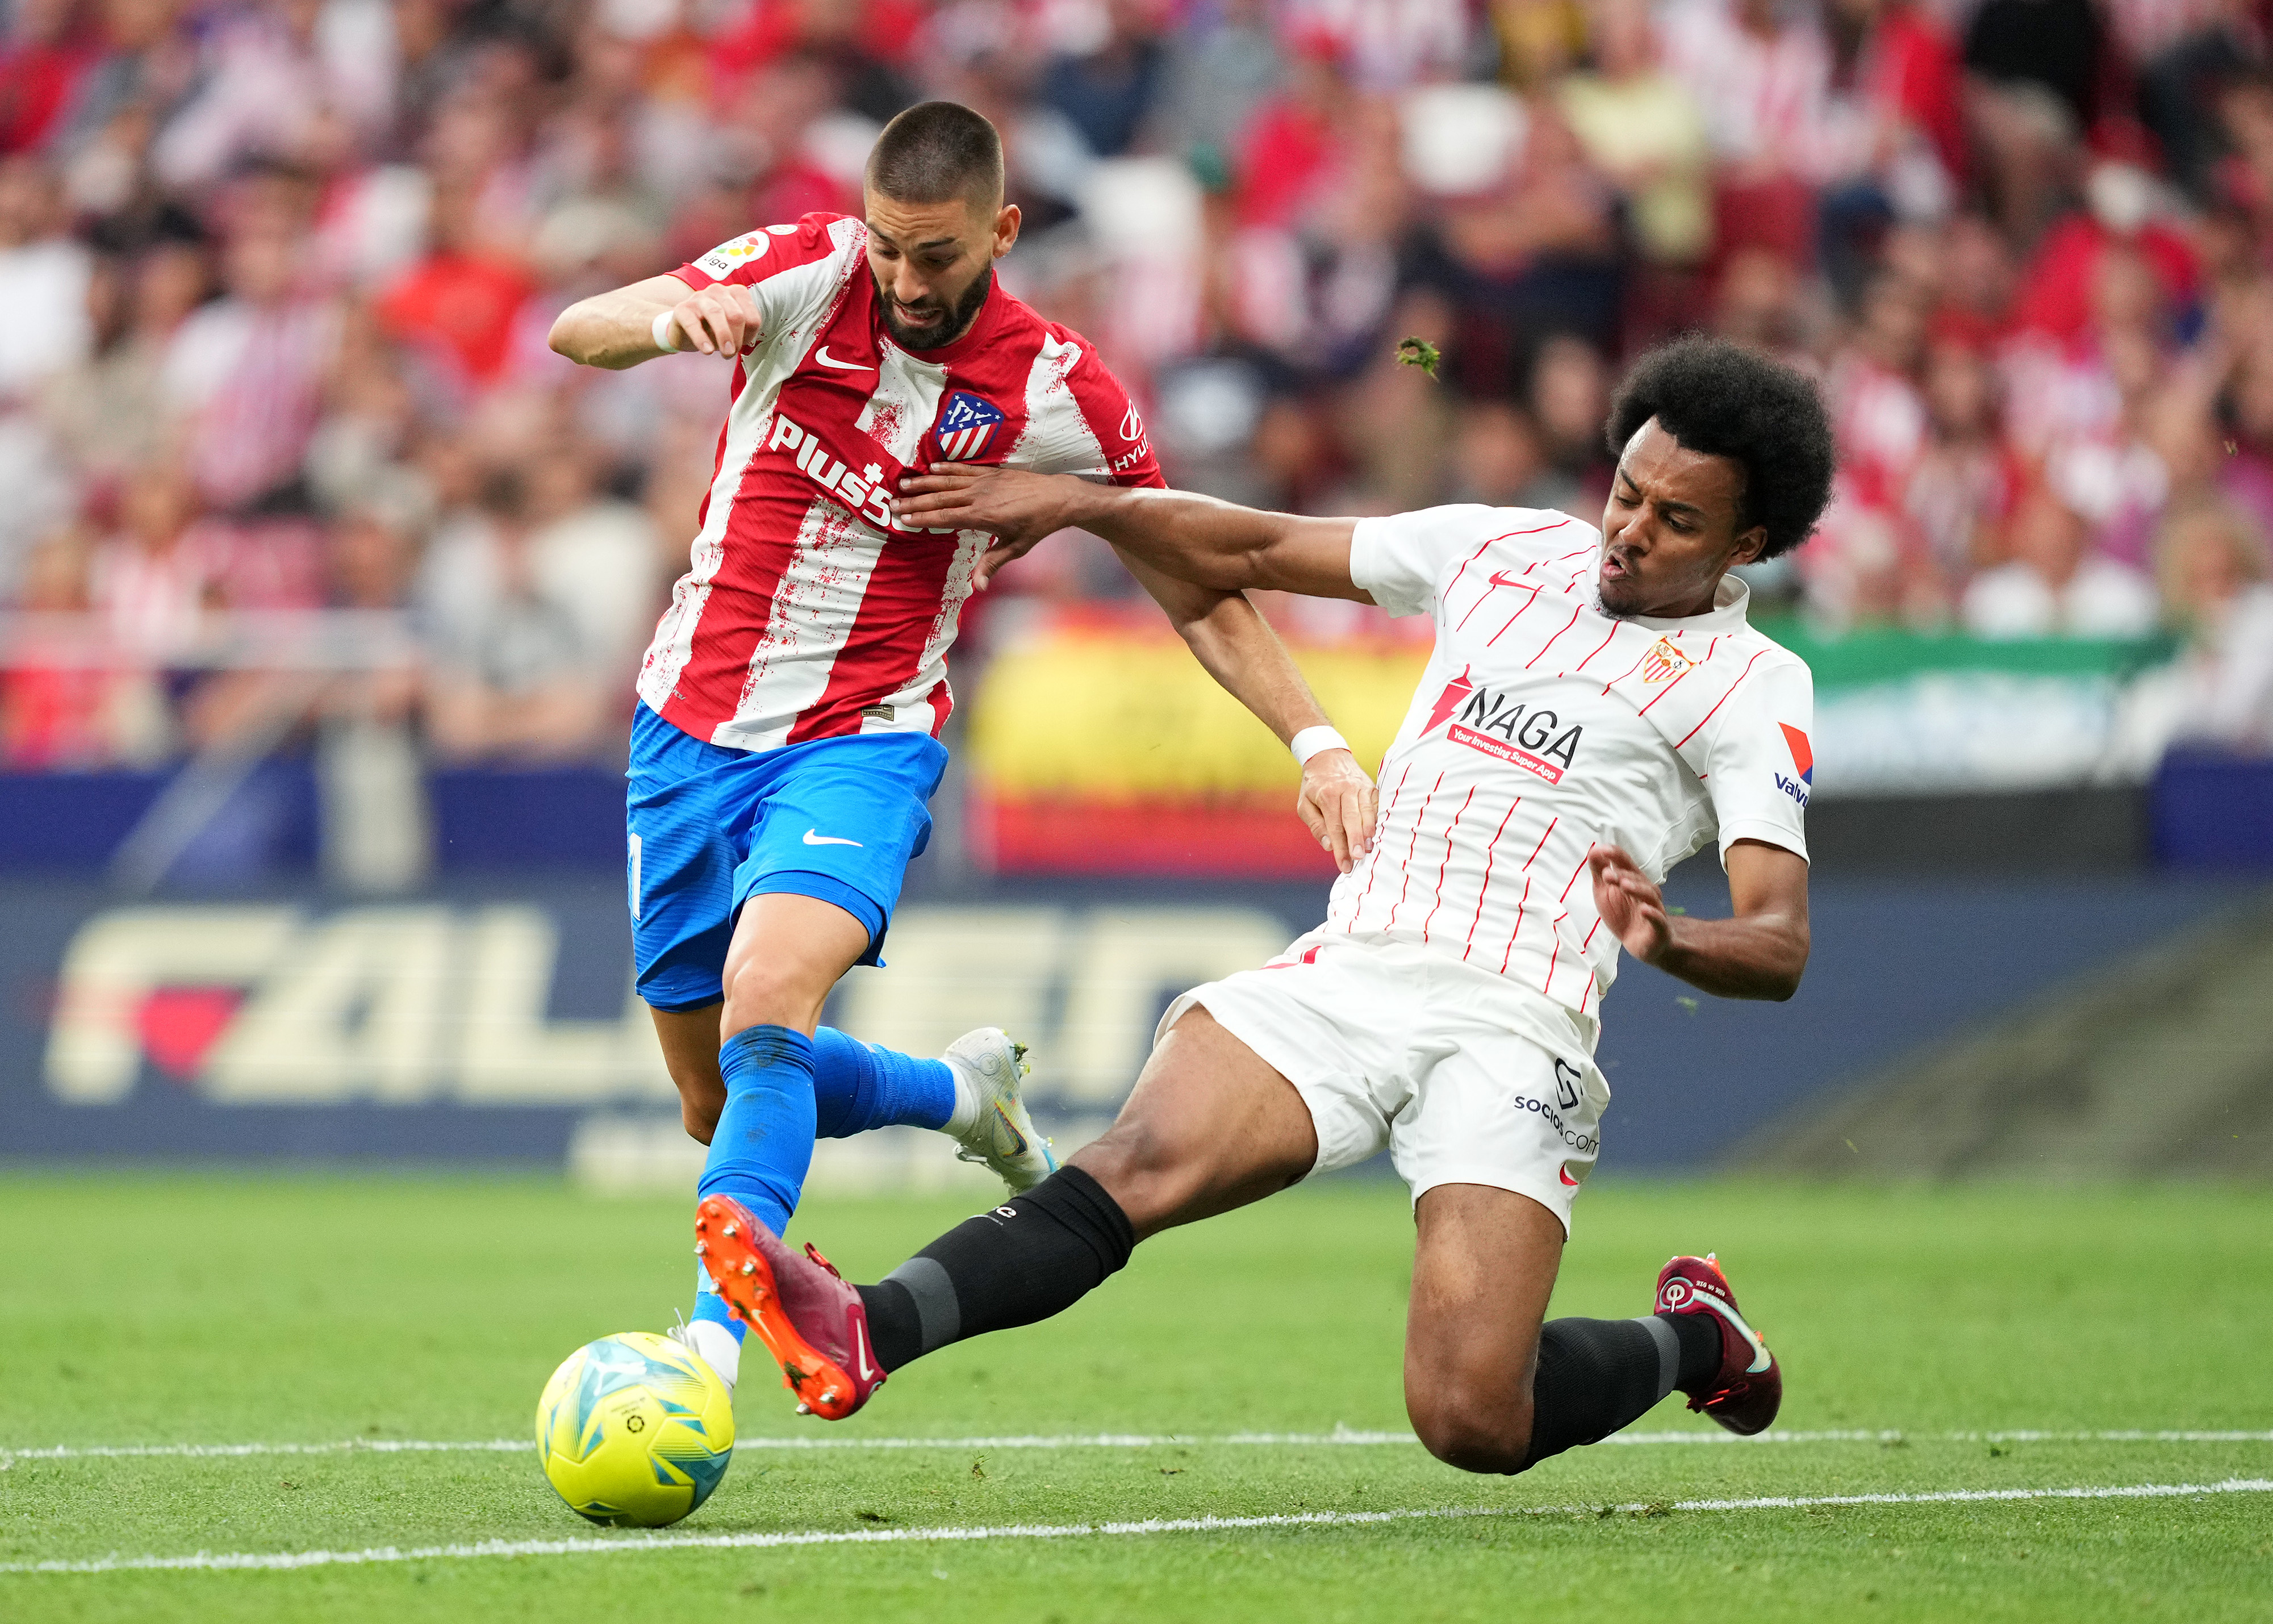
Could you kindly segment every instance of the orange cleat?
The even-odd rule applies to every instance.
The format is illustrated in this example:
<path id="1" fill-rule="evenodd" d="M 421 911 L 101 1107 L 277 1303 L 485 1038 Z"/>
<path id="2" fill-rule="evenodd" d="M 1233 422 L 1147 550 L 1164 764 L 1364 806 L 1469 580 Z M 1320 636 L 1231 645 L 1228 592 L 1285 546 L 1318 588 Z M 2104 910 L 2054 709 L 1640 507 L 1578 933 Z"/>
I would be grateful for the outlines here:
<path id="1" fill-rule="evenodd" d="M 888 1374 L 874 1363 L 863 1304 L 857 1292 L 811 1244 L 800 1257 L 731 1197 L 713 1194 L 698 1203 L 696 1251 L 730 1311 L 762 1342 L 782 1370 L 785 1385 L 800 1402 L 799 1409 L 831 1420 L 844 1419 L 859 1409 Z"/>

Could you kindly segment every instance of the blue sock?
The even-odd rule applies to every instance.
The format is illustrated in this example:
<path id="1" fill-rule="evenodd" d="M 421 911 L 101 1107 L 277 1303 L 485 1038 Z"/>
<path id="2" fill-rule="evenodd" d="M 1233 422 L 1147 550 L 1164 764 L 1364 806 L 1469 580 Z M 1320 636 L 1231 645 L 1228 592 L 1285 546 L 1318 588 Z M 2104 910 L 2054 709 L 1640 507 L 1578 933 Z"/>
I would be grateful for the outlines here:
<path id="1" fill-rule="evenodd" d="M 719 1058 L 728 1098 L 715 1131 L 698 1193 L 728 1195 L 740 1201 L 755 1219 L 780 1236 L 794 1211 L 812 1158 L 815 1117 L 814 1044 L 802 1033 L 778 1026 L 759 1025 L 737 1033 L 722 1046 Z M 699 1292 L 694 1317 L 726 1322 L 739 1335 L 743 1329 L 712 1290 Z"/>
<path id="2" fill-rule="evenodd" d="M 918 1058 L 859 1041 L 836 1029 L 821 1026 L 814 1037 L 814 1079 L 818 1137 L 837 1139 L 887 1125 L 911 1125 L 934 1129 L 943 1128 L 952 1114 L 956 1096 L 953 1072 L 944 1061 Z"/>

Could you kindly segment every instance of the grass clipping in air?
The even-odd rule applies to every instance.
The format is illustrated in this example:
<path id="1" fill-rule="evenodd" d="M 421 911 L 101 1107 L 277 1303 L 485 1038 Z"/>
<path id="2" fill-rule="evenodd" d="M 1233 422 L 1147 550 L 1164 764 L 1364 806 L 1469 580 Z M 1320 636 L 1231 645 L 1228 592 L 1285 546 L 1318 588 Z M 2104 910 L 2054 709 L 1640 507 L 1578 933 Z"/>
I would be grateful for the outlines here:
<path id="1" fill-rule="evenodd" d="M 1431 378 L 1435 378 L 1442 357 L 1439 349 L 1429 342 L 1416 336 L 1407 336 L 1399 342 L 1395 353 L 1399 364 L 1418 367 Z"/>

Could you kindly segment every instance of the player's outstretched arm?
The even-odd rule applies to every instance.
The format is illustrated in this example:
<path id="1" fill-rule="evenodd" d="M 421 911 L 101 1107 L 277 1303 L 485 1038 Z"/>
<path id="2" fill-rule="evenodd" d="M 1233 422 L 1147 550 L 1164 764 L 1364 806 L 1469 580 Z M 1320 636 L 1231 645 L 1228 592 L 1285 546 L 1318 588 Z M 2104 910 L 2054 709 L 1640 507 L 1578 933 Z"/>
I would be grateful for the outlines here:
<path id="1" fill-rule="evenodd" d="M 1224 591 L 1258 588 L 1370 602 L 1349 575 L 1354 519 L 1309 517 L 1259 511 L 1186 492 L 1097 484 L 1072 476 L 945 464 L 903 479 L 895 514 L 908 525 L 986 530 L 1000 538 L 983 560 L 978 582 L 983 587 L 994 570 L 1061 529 L 1084 528 L 1168 577 Z"/>
<path id="2" fill-rule="evenodd" d="M 663 274 L 579 301 L 558 316 L 547 339 L 551 349 L 576 364 L 620 371 L 664 354 L 690 350 L 701 353 L 738 356 L 754 345 L 761 333 L 758 309 L 746 287 L 724 282 L 693 290 L 675 274 Z"/>
<path id="3" fill-rule="evenodd" d="M 1218 590 L 1173 579 L 1122 550 L 1122 562 L 1160 605 L 1198 661 L 1220 684 L 1288 745 L 1304 729 L 1332 723 L 1276 633 L 1242 592 Z M 1319 749 L 1303 763 L 1295 810 L 1309 831 L 1346 874 L 1369 849 L 1376 820 L 1377 787 L 1349 749 Z"/>
<path id="4" fill-rule="evenodd" d="M 1615 846 L 1597 848 L 1588 859 L 1598 914 L 1632 955 L 1717 996 L 1784 1000 L 1797 991 L 1809 952 L 1807 861 L 1789 850 L 1760 841 L 1737 838 L 1729 848 L 1726 861 L 1734 916 L 1725 920 L 1701 920 L 1667 913 L 1661 891 L 1625 852 Z"/>

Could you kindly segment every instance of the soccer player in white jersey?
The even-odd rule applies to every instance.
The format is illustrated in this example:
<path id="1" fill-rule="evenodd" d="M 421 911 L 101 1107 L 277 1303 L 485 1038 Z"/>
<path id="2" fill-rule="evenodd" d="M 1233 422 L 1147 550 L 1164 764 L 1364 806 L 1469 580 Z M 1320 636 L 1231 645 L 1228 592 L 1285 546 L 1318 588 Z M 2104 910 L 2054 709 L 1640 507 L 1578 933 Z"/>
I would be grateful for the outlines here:
<path id="1" fill-rule="evenodd" d="M 985 527 L 1001 535 L 997 560 L 1069 524 L 1107 537 L 1159 568 L 1220 590 L 1255 586 L 1363 600 L 1435 620 L 1435 652 L 1384 765 L 1381 823 L 1371 853 L 1336 884 L 1327 921 L 1265 966 L 1190 990 L 1166 1011 L 1153 1053 L 1114 1127 L 1043 1184 L 954 1229 L 875 1285 L 853 1288 L 790 1252 L 740 1212 L 706 1203 L 697 1227 L 731 1302 L 761 1320 L 792 1387 L 839 1387 L 855 1404 L 888 1372 L 949 1342 L 1058 1312 L 1126 1262 L 1136 1241 L 1386 1150 L 1414 1193 L 1418 1237 L 1404 1371 L 1408 1415 L 1430 1451 L 1459 1468 L 1508 1473 L 1624 1427 L 1675 1389 L 1732 1432 L 1758 1432 L 1776 1415 L 1782 1376 L 1712 1257 L 1677 1256 L 1660 1275 L 1654 1313 L 1628 1320 L 1543 1320 L 1579 1189 L 1596 1162 L 1608 1089 L 1593 1054 L 1620 948 L 1714 995 L 1782 1000 L 1797 989 L 1809 951 L 1804 812 L 1811 775 L 1812 680 L 1803 662 L 1746 624 L 1747 587 L 1729 570 L 1797 545 L 1820 515 L 1833 473 L 1832 435 L 1816 391 L 1799 375 L 1733 344 L 1694 338 L 1652 352 L 1624 382 L 1608 430 L 1619 465 L 1600 529 L 1560 514 L 1459 506 L 1362 521 L 1267 515 L 1170 491 L 1115 491 L 1029 476 L 946 470 L 907 484 L 906 518 Z M 1672 915 L 1658 888 L 1669 867 L 1713 843 L 1726 864 L 1732 918 Z"/>
<path id="2" fill-rule="evenodd" d="M 701 1191 L 731 1194 L 779 1232 L 794 1209 L 816 1139 L 904 1123 L 944 1130 L 1021 1191 L 1056 1167 L 1018 1096 L 1023 1049 L 993 1027 L 958 1039 L 942 1061 L 894 1055 L 817 1024 L 824 999 L 851 966 L 877 962 L 907 862 L 925 848 L 946 753 L 937 740 L 951 706 L 945 658 L 989 538 L 979 530 L 902 520 L 889 505 L 896 480 L 944 461 L 1069 474 L 1123 487 L 1161 484 L 1141 417 L 1086 340 L 1041 318 L 996 284 L 992 267 L 1016 241 L 1020 211 L 1004 205 L 1001 144 L 986 118 L 953 102 L 927 102 L 901 114 L 881 134 L 866 167 L 863 220 L 821 213 L 746 233 L 674 271 L 571 305 L 552 328 L 551 347 L 575 362 L 617 370 L 688 349 L 730 362 L 731 395 L 692 555 L 640 672 L 628 773 L 628 878 L 638 991 L 649 1005 L 690 1132 L 710 1147 Z M 1243 595 L 1167 576 L 1128 559 L 1207 669 L 1305 758 L 1299 810 L 1343 867 L 1362 852 L 1373 820 L 1372 786 L 1330 726 L 1284 650 Z M 732 1381 L 743 1332 L 701 1274 L 694 1320 L 679 1335 Z"/>

